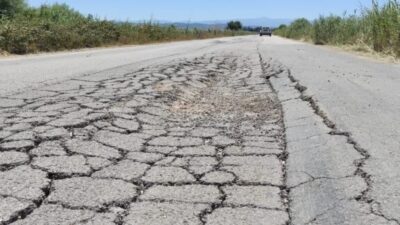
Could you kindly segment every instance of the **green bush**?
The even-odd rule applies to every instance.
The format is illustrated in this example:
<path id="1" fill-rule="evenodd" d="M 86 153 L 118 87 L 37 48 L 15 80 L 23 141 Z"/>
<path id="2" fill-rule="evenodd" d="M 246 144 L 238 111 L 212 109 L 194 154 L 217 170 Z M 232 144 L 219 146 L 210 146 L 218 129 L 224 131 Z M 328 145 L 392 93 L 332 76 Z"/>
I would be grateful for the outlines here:
<path id="1" fill-rule="evenodd" d="M 294 21 L 287 29 L 287 37 L 295 39 L 307 38 L 307 37 L 310 32 L 312 28 L 312 24 L 307 19 L 303 18 L 302 18 Z"/>
<path id="2" fill-rule="evenodd" d="M 26 4 L 25 0 L 0 0 L 0 17 L 5 16 L 9 16 L 11 17 L 18 13 L 22 12 L 23 11 L 27 8 L 27 4 Z"/>
<path id="3" fill-rule="evenodd" d="M 231 31 L 215 30 L 179 29 L 174 26 L 163 26 L 149 22 L 140 24 L 136 24 L 127 22 L 117 22 L 97 19 L 90 15 L 88 17 L 83 15 L 64 4 L 56 4 L 52 5 L 44 5 L 38 8 L 25 8 L 21 11 L 15 13 L 11 16 L 0 16 L 0 52 L 4 51 L 17 54 L 23 54 L 41 51 L 52 51 L 109 45 L 124 44 L 137 44 L 177 40 L 200 39 L 214 37 L 229 36 L 233 34 Z M 0 3 L 8 1 L 0 0 Z"/>
<path id="4" fill-rule="evenodd" d="M 373 7 L 370 9 L 363 9 L 360 15 L 355 13 L 347 17 L 346 13 L 342 16 L 322 16 L 310 23 L 303 19 L 296 20 L 288 26 L 282 26 L 275 30 L 275 34 L 288 38 L 299 39 L 311 39 L 316 44 L 351 45 L 363 45 L 368 46 L 378 52 L 382 52 L 395 55 L 400 57 L 400 3 L 396 0 L 388 0 L 381 7 L 376 0 L 373 0 Z"/>
<path id="5" fill-rule="evenodd" d="M 283 37 L 287 37 L 288 39 L 287 34 L 287 32 L 288 26 L 284 24 L 281 25 L 277 28 L 273 29 L 273 33 L 276 35 L 282 36 Z"/>
<path id="6" fill-rule="evenodd" d="M 322 17 L 322 16 L 314 22 L 313 27 L 313 40 L 315 44 L 323 44 L 334 43 L 337 38 L 337 35 L 339 35 L 340 27 L 342 22 L 342 18 L 337 16 Z"/>

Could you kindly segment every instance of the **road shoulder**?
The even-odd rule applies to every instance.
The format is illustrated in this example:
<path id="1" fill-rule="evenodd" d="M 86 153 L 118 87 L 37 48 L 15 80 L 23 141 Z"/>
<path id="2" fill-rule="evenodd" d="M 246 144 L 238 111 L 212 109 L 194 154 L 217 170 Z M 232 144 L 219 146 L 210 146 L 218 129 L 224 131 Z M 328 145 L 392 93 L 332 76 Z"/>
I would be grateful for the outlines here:
<path id="1" fill-rule="evenodd" d="M 397 224 L 397 223 L 376 212 L 367 194 L 371 186 L 368 176 L 363 170 L 363 166 L 368 156 L 353 142 L 349 134 L 337 130 L 333 124 L 311 96 L 307 94 L 306 87 L 302 86 L 290 73 L 290 70 L 280 66 L 278 62 L 271 61 L 266 63 L 268 68 L 280 68 L 280 72 L 270 77 L 270 81 L 277 93 L 283 108 L 286 137 L 286 149 L 288 156 L 286 168 L 287 178 L 287 187 L 289 192 L 291 224 L 322 224 L 326 225 L 333 224 Z"/>

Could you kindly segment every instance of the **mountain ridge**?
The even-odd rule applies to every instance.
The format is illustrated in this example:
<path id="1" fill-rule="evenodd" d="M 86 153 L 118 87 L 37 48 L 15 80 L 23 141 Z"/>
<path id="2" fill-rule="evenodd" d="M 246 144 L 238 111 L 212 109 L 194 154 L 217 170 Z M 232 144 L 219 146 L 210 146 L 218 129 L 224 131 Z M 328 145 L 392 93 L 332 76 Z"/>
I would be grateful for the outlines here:
<path id="1" fill-rule="evenodd" d="M 211 28 L 222 29 L 226 27 L 226 25 L 229 21 L 236 20 L 241 22 L 243 26 L 248 27 L 257 27 L 261 26 L 266 27 L 277 27 L 283 24 L 289 24 L 293 21 L 292 19 L 278 18 L 259 17 L 259 18 L 236 19 L 225 19 L 215 20 L 193 21 L 178 21 L 158 20 L 154 20 L 153 22 L 168 26 L 169 25 L 173 25 L 180 28 L 191 28 L 206 29 Z"/>

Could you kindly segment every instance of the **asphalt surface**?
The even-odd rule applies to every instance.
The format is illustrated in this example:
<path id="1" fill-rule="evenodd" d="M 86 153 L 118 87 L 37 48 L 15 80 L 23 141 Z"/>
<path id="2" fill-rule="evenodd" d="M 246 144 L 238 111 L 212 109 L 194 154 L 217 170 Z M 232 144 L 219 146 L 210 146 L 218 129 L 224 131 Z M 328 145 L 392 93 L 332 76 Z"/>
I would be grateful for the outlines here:
<path id="1" fill-rule="evenodd" d="M 0 224 L 124 224 L 147 225 L 157 224 L 192 225 L 287 225 L 340 225 L 400 225 L 400 209 L 400 66 L 382 63 L 319 47 L 278 38 L 251 36 L 122 48 L 89 50 L 76 52 L 5 58 L 0 61 Z"/>
<path id="2" fill-rule="evenodd" d="M 173 58 L 188 55 L 196 56 L 207 51 L 207 49 L 219 47 L 222 44 L 231 44 L 237 42 L 241 42 L 242 38 L 226 38 L 222 39 L 213 39 L 197 41 L 186 41 L 170 43 L 137 46 L 113 48 L 104 48 L 71 52 L 51 53 L 37 55 L 15 56 L 0 58 L 0 66 L 1 70 L 0 83 L 0 95 L 2 95 L 29 87 L 36 86 L 41 86 L 63 80 L 72 77 L 78 77 L 95 73 L 100 71 L 117 69 L 124 66 L 131 65 L 135 65 L 139 68 L 147 65 L 151 65 L 155 62 L 160 63 L 163 59 L 166 62 Z"/>

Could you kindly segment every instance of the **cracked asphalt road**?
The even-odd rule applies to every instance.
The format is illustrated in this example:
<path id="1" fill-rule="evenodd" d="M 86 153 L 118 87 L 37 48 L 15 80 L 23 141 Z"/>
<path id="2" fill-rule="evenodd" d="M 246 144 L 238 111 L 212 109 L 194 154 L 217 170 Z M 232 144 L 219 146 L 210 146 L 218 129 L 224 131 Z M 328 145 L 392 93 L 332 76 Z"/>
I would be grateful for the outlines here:
<path id="1" fill-rule="evenodd" d="M 290 50 L 309 49 L 311 54 L 319 51 L 321 57 L 337 57 L 335 63 L 340 64 L 349 59 L 361 64 L 364 60 L 277 38 L 241 37 L 194 42 L 180 44 L 166 45 L 157 56 L 153 56 L 154 46 L 141 59 L 136 56 L 147 51 L 145 46 L 133 53 L 132 61 L 126 58 L 130 50 L 126 49 L 93 72 L 94 59 L 83 60 L 80 64 L 89 63 L 88 68 L 74 68 L 72 72 L 60 72 L 39 78 L 47 84 L 34 83 L 30 86 L 20 80 L 19 75 L 13 80 L 21 90 L 10 93 L 10 87 L 3 88 L 0 100 L 0 224 L 64 224 L 201 225 L 301 225 L 305 224 L 320 225 L 342 224 L 361 225 L 399 225 L 400 191 L 398 132 L 376 141 L 360 139 L 364 130 L 343 125 L 346 120 L 338 118 L 351 111 L 341 108 L 340 115 L 332 103 L 343 101 L 341 93 L 327 98 L 331 90 L 327 87 L 316 89 L 319 83 L 314 81 L 317 64 L 313 65 L 306 57 L 294 59 L 301 52 L 288 56 Z M 17 64 L 29 61 L 20 72 L 37 60 L 38 65 L 44 65 L 46 58 L 12 59 L 9 68 L 6 60 L 0 63 L 9 74 Z M 95 59 L 101 59 L 117 49 L 92 52 Z M 329 87 L 335 92 L 343 78 L 334 79 L 321 72 L 322 79 L 331 79 L 337 85 Z M 399 67 L 375 63 L 372 68 L 380 66 L 390 73 Z M 378 149 L 372 148 L 380 142 L 394 148 Z M 51 59 L 59 63 L 70 60 L 57 55 Z M 307 70 L 300 66 L 301 62 L 310 64 Z M 55 70 L 68 69 L 64 64 Z M 397 104 L 390 113 L 400 110 Z M 77 58 L 73 59 L 72 65 L 78 65 Z M 387 121 L 392 114 L 383 114 Z M 314 74 L 311 79 L 306 73 Z M 384 158 L 390 153 L 391 159 Z M 44 71 L 51 72 L 47 66 Z"/>

